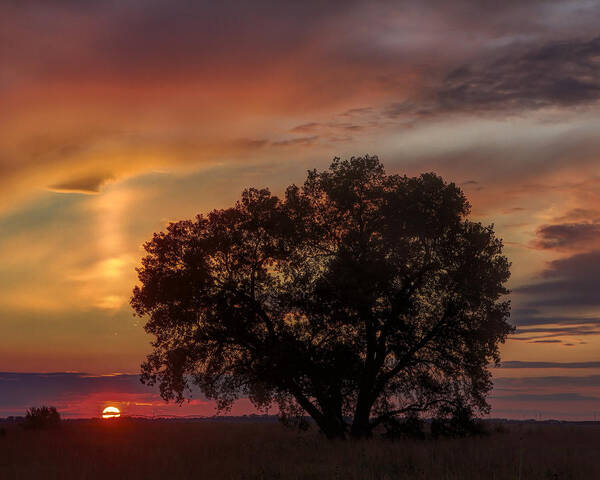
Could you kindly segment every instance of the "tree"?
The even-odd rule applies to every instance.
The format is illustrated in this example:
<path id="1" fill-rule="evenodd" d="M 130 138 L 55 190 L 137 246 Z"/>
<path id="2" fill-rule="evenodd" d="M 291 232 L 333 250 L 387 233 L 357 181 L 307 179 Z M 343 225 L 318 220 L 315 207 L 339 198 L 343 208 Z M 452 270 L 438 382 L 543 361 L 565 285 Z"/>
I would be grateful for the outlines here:
<path id="1" fill-rule="evenodd" d="M 510 303 L 504 299 L 510 264 L 502 254 L 502 241 L 496 238 L 492 227 L 467 220 L 471 208 L 461 189 L 430 172 L 416 177 L 386 175 L 377 157 L 367 156 L 342 161 L 336 158 L 326 172 L 309 171 L 303 187 L 289 186 L 282 200 L 265 189 L 247 189 L 233 207 L 173 223 L 144 245 L 147 253 L 138 269 L 139 285 L 135 287 L 131 303 L 137 315 L 149 317 L 144 330 L 155 336 L 154 349 L 142 366 L 142 382 L 159 385 L 163 399 L 182 402 L 191 384 L 197 385 L 208 398 L 216 399 L 219 409 L 227 409 L 239 396 L 248 396 L 259 409 L 275 404 L 284 419 L 301 419 L 307 413 L 328 437 L 369 436 L 376 427 L 396 424 L 399 417 L 444 414 L 454 405 L 468 406 L 475 414 L 490 410 L 485 398 L 491 387 L 489 362 L 499 362 L 498 346 L 513 329 L 507 322 Z"/>
<path id="2" fill-rule="evenodd" d="M 22 424 L 24 428 L 34 430 L 39 430 L 53 428 L 57 428 L 60 424 L 61 420 L 60 415 L 56 408 L 52 406 L 42 406 L 40 407 L 33 407 L 27 410 L 23 424 Z"/>

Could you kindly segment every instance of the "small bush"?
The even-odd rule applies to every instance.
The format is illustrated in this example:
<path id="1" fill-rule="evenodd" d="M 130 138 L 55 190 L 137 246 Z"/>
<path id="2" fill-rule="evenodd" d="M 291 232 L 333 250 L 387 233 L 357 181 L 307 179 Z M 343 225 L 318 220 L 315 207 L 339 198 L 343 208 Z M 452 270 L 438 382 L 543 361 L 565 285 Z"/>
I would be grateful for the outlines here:
<path id="1" fill-rule="evenodd" d="M 451 409 L 441 412 L 446 414 L 432 420 L 431 425 L 431 435 L 434 437 L 464 437 L 476 435 L 483 435 L 487 434 L 484 424 L 473 416 L 473 410 L 464 404 L 459 403 Z"/>
<path id="2" fill-rule="evenodd" d="M 56 428 L 60 425 L 61 420 L 60 415 L 55 407 L 42 406 L 40 407 L 33 407 L 28 410 L 22 425 L 24 428 L 32 430 L 38 430 Z"/>
<path id="3" fill-rule="evenodd" d="M 425 438 L 424 427 L 424 421 L 416 415 L 407 415 L 404 419 L 400 420 L 393 418 L 389 419 L 385 424 L 385 428 L 386 430 L 382 437 L 393 440 L 397 439 L 406 438 L 422 439 Z"/>

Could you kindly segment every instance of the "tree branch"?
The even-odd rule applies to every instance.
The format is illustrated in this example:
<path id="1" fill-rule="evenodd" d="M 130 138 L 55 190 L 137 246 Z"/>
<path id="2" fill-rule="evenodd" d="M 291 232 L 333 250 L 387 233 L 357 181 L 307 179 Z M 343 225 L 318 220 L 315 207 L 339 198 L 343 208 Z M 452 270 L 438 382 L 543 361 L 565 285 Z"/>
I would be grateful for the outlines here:
<path id="1" fill-rule="evenodd" d="M 416 353 L 424 347 L 439 334 L 452 314 L 450 308 L 446 308 L 444 315 L 442 317 L 427 334 L 422 337 L 420 341 L 416 344 L 406 353 L 403 356 L 389 372 L 382 374 L 376 385 L 375 392 L 378 395 L 388 382 L 390 380 L 410 364 Z"/>

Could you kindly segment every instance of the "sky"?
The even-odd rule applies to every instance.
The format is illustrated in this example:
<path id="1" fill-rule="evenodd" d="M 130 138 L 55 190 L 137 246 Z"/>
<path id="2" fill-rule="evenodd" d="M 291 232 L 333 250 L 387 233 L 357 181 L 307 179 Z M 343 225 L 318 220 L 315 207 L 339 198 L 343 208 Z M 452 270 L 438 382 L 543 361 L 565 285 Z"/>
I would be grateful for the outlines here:
<path id="1" fill-rule="evenodd" d="M 134 414 L 213 414 L 214 406 L 200 395 L 182 407 L 164 405 L 156 391 L 138 383 L 139 365 L 151 348 L 141 319 L 134 317 L 129 302 L 144 242 L 170 222 L 231 205 L 246 186 L 268 187 L 277 195 L 290 183 L 302 184 L 308 168 L 326 169 L 334 156 L 377 154 L 389 173 L 416 174 L 432 170 L 462 187 L 472 204 L 472 219 L 493 224 L 512 264 L 511 322 L 519 328 L 502 348 L 503 367 L 494 369 L 495 387 L 491 397 L 492 417 L 590 419 L 600 416 L 600 36 L 600 2 L 591 0 L 421 1 L 247 1 L 59 0 L 4 0 L 0 10 L 0 373 L 0 416 L 20 414 L 30 405 L 53 402 L 68 416 L 94 416 L 108 402 Z M 243 400 L 235 412 L 251 411 Z"/>

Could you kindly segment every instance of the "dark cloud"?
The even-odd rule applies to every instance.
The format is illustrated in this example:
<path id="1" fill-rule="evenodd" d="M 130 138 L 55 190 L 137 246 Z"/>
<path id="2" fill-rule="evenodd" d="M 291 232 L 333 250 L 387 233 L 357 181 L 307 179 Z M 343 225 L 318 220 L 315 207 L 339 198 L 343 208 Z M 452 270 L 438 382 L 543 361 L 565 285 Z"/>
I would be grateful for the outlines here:
<path id="1" fill-rule="evenodd" d="M 483 186 L 480 182 L 473 180 L 468 180 L 466 181 L 461 183 L 461 186 L 470 191 L 479 191 L 483 190 Z"/>
<path id="2" fill-rule="evenodd" d="M 563 327 L 554 327 L 532 328 L 519 328 L 517 332 L 519 334 L 537 334 L 542 333 L 546 335 L 555 337 L 560 336 L 570 336 L 593 335 L 599 334 L 600 330 L 598 325 L 579 325 L 571 327 L 569 326 Z"/>
<path id="3" fill-rule="evenodd" d="M 290 130 L 291 133 L 311 133 L 313 132 L 321 126 L 319 123 L 315 122 L 311 122 L 303 124 L 302 124 L 295 127 Z"/>
<path id="4" fill-rule="evenodd" d="M 527 210 L 523 207 L 510 207 L 512 208 L 508 208 L 502 211 L 503 214 L 509 214 L 521 212 Z"/>
<path id="5" fill-rule="evenodd" d="M 412 117 L 419 119 L 454 113 L 474 113 L 489 112 L 499 116 L 511 112 L 519 112 L 547 107 L 570 107 L 590 104 L 600 99 L 600 37 L 589 40 L 572 39 L 559 42 L 551 42 L 534 47 L 530 45 L 517 47 L 511 46 L 491 52 L 487 52 L 478 59 L 450 71 L 438 85 L 431 86 L 428 93 L 423 94 L 418 98 L 392 103 L 383 109 L 382 114 L 389 118 Z"/>
<path id="6" fill-rule="evenodd" d="M 600 243 L 600 223 L 562 223 L 564 224 L 545 225 L 539 228 L 537 232 L 538 238 L 534 244 L 537 248 L 546 249 L 568 250 L 569 249 L 579 248 Z"/>
<path id="7" fill-rule="evenodd" d="M 430 100 L 422 101 L 418 101 L 408 100 L 410 101 L 396 102 L 385 107 L 381 112 L 383 116 L 394 119 L 407 116 L 414 117 L 426 117 L 438 113 L 440 113 L 441 109 L 437 103 Z"/>
<path id="8" fill-rule="evenodd" d="M 554 376 L 532 377 L 507 377 L 494 379 L 494 390 L 502 389 L 552 387 L 558 387 L 562 388 L 571 387 L 600 387 L 600 375 L 589 375 L 585 376 Z"/>
<path id="9" fill-rule="evenodd" d="M 69 405 L 74 405 L 98 394 L 105 394 L 118 399 L 132 396 L 137 396 L 152 400 L 159 405 L 164 404 L 160 398 L 158 387 L 150 387 L 142 384 L 139 379 L 139 375 L 128 374 L 90 375 L 83 373 L 62 372 L 50 373 L 24 373 L 0 372 L 0 412 L 13 412 L 5 415 L 18 414 L 23 414 L 27 407 L 47 404 L 62 405 L 65 413 L 79 415 L 77 411 L 69 412 Z M 206 399 L 197 389 L 193 389 L 193 398 L 201 400 Z"/>
<path id="10" fill-rule="evenodd" d="M 532 340 L 528 342 L 530 343 L 562 343 L 562 341 L 557 339 L 548 339 L 546 340 Z"/>
<path id="11" fill-rule="evenodd" d="M 580 221 L 596 223 L 600 223 L 600 211 L 592 209 L 582 208 L 575 208 L 567 212 L 562 216 L 557 218 L 556 221 L 561 222 L 572 221 Z"/>
<path id="12" fill-rule="evenodd" d="M 87 176 L 80 178 L 75 178 L 50 186 L 49 188 L 54 191 L 68 193 L 73 193 L 94 194 L 98 193 L 103 185 L 114 178 L 114 176 L 110 174 L 99 174 L 97 175 Z"/>
<path id="13" fill-rule="evenodd" d="M 439 108 L 443 111 L 471 111 L 490 110 L 497 111 L 535 109 L 550 106 L 570 106 L 590 103 L 600 99 L 600 37 L 589 41 L 577 41 L 549 44 L 523 54 L 519 53 L 506 55 L 491 62 L 476 63 L 464 66 L 453 71 L 447 76 L 437 94 Z"/>
<path id="14" fill-rule="evenodd" d="M 6 408 L 18 405 L 36 405 L 62 398 L 71 398 L 103 391 L 130 393 L 148 393 L 150 389 L 140 383 L 138 375 L 129 375 L 125 374 L 101 376 L 94 376 L 81 373 L 67 373 L 63 372 L 51 373 L 20 373 L 2 372 L 0 376 L 0 408 Z"/>
<path id="15" fill-rule="evenodd" d="M 492 396 L 493 399 L 498 400 L 521 402 L 569 402 L 592 401 L 599 401 L 600 397 L 587 396 L 576 393 L 562 393 L 540 394 L 529 394 L 521 393 L 523 394 L 503 395 Z"/>
<path id="16" fill-rule="evenodd" d="M 372 113 L 376 110 L 372 107 L 359 107 L 361 108 L 356 108 L 350 109 L 340 114 L 340 116 L 346 117 L 350 117 L 367 115 Z"/>
<path id="17" fill-rule="evenodd" d="M 308 137 L 303 137 L 272 142 L 272 145 L 276 147 L 282 147 L 286 146 L 299 145 L 308 146 L 313 144 L 319 137 L 317 136 L 306 136 Z"/>
<path id="18" fill-rule="evenodd" d="M 511 316 L 512 321 L 518 326 L 520 332 L 525 331 L 534 331 L 530 328 L 523 329 L 522 327 L 528 327 L 536 325 L 546 325 L 550 324 L 563 325 L 600 325 L 600 317 L 590 316 L 579 316 L 575 314 L 571 315 L 551 315 L 544 314 L 543 310 L 539 308 L 527 307 L 522 307 L 514 309 Z M 539 331 L 566 331 L 564 327 L 559 329 L 543 328 Z"/>
<path id="19" fill-rule="evenodd" d="M 371 129 L 371 131 L 379 125 L 375 119 L 363 118 L 350 119 L 362 124 L 350 123 L 346 121 L 335 120 L 323 123 L 312 122 L 299 125 L 291 129 L 290 133 L 307 135 L 300 138 L 272 142 L 273 146 L 293 145 L 295 144 L 300 145 L 314 143 L 312 142 L 319 138 L 324 141 L 337 142 L 351 142 L 354 138 L 349 134 L 362 134 Z"/>
<path id="20" fill-rule="evenodd" d="M 560 368 L 575 369 L 584 368 L 600 368 L 600 361 L 576 362 L 546 362 L 524 361 L 503 361 L 500 368 L 519 369 L 526 368 L 530 369 L 532 368 L 536 369 L 541 368 L 543 369 L 548 368 Z"/>
<path id="21" fill-rule="evenodd" d="M 215 3 L 179 1 L 164 3 L 156 0 L 119 2 L 105 0 L 91 3 L 89 8 L 73 8 L 65 2 L 55 1 L 43 2 L 35 9 L 16 5 L 4 9 L 7 16 L 19 17 L 26 26 L 39 28 L 38 34 L 51 36 L 62 31 L 67 35 L 88 24 L 93 38 L 81 36 L 82 42 L 94 50 L 94 57 L 81 64 L 63 57 L 65 53 L 79 53 L 77 48 L 47 49 L 44 56 L 35 56 L 36 67 L 48 75 L 54 66 L 55 74 L 62 75 L 68 72 L 81 74 L 140 73 L 146 74 L 161 72 L 161 76 L 200 70 L 207 72 L 207 61 L 213 62 L 225 56 L 230 64 L 238 63 L 267 62 L 270 57 L 292 50 L 305 42 L 323 22 L 341 15 L 338 7 L 327 2 L 312 1 L 290 4 L 286 2 L 264 1 L 250 3 L 239 0 Z M 36 53 L 33 45 L 25 44 L 30 48 L 20 51 L 33 57 Z M 352 8 L 356 2 L 350 1 L 347 8 Z M 18 30 L 13 26 L 8 32 Z M 55 68 L 59 61 L 60 69 Z"/>
<path id="22" fill-rule="evenodd" d="M 578 254 L 567 258 L 555 260 L 549 263 L 548 267 L 542 274 L 542 278 L 547 281 L 528 285 L 513 290 L 516 292 L 532 295 L 536 298 L 528 304 L 532 306 L 563 306 L 567 307 L 580 306 L 586 307 L 593 306 L 600 306 L 600 291 L 598 287 L 600 283 L 600 250 Z"/>

